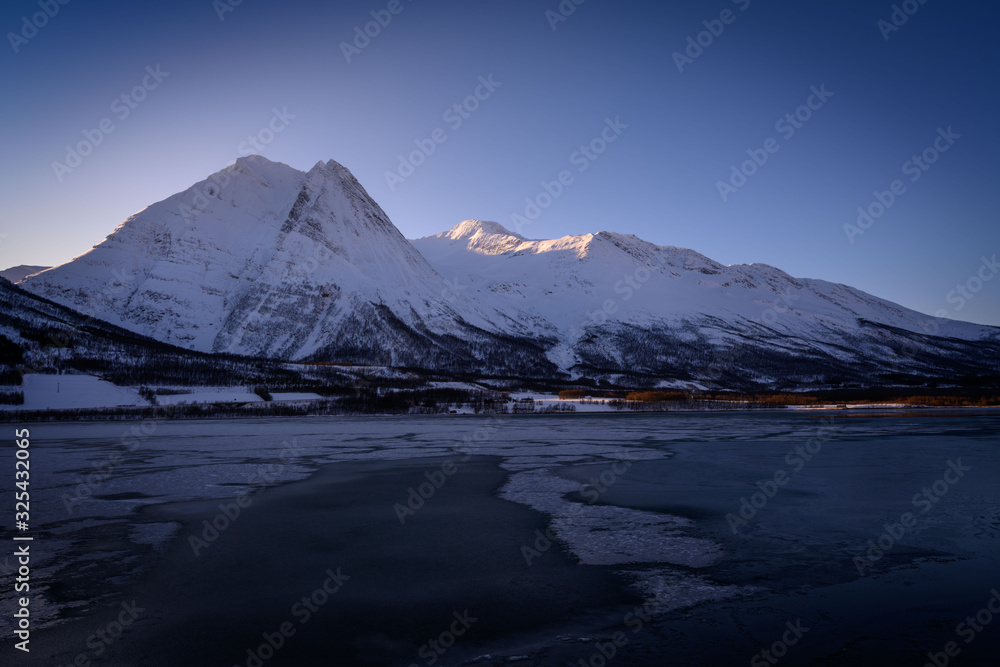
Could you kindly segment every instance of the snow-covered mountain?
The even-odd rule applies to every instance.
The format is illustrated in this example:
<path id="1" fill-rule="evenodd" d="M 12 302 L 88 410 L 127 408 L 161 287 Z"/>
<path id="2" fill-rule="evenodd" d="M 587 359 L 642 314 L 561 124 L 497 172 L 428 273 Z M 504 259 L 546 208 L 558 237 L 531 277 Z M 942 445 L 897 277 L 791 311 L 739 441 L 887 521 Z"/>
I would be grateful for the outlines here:
<path id="1" fill-rule="evenodd" d="M 559 331 L 560 343 L 548 351 L 551 359 L 564 369 L 621 369 L 666 376 L 668 369 L 696 368 L 691 377 L 711 380 L 733 361 L 732 350 L 744 350 L 739 356 L 768 356 L 777 375 L 790 359 L 814 363 L 817 377 L 851 365 L 877 372 L 938 373 L 943 366 L 959 362 L 965 341 L 984 342 L 991 346 L 1000 342 L 1000 329 L 927 316 L 847 286 L 820 280 L 798 279 L 766 264 L 724 266 L 692 250 L 649 243 L 632 235 L 604 232 L 545 240 L 528 240 L 495 222 L 467 220 L 448 231 L 412 242 L 440 273 L 465 277 L 477 302 L 502 302 L 545 319 Z M 735 373 L 775 382 L 760 366 L 735 363 Z"/>
<path id="2" fill-rule="evenodd" d="M 252 155 L 182 192 L 152 205 L 127 219 L 106 240 L 70 262 L 28 278 L 21 286 L 48 298 L 162 341 L 200 351 L 227 352 L 286 359 L 314 358 L 400 365 L 449 365 L 473 361 L 481 348 L 507 347 L 498 336 L 534 335 L 516 316 L 476 306 L 454 291 L 401 234 L 348 170 L 336 162 L 318 163 L 307 173 Z M 545 362 L 541 352 L 527 345 L 530 363 Z"/>
<path id="3" fill-rule="evenodd" d="M 569 236 L 553 240 L 528 240 L 496 223 L 468 220 L 443 233 L 412 242 L 440 273 L 464 276 L 497 298 L 539 313 L 566 332 L 606 320 L 645 326 L 667 324 L 695 316 L 765 325 L 785 335 L 801 335 L 835 323 L 865 320 L 923 333 L 932 318 L 849 287 L 821 280 L 797 279 L 768 264 L 722 265 L 692 250 L 651 244 L 633 235 L 607 232 Z M 936 326 L 938 335 L 974 340 L 998 335 L 998 328 L 942 319 Z"/>
<path id="4" fill-rule="evenodd" d="M 934 319 L 837 283 L 794 278 L 767 264 L 724 266 L 688 249 L 652 245 L 631 235 L 604 232 L 546 240 L 528 240 L 492 222 L 467 221 L 435 236 L 408 242 L 344 166 L 319 162 L 307 173 L 253 155 L 128 218 L 102 243 L 68 263 L 26 278 L 19 284 L 27 290 L 151 338 L 192 349 L 286 359 L 389 364 L 466 373 L 631 380 L 688 386 L 783 385 L 886 380 L 903 375 L 946 377 L 996 371 L 1000 366 L 1000 329 Z"/>
<path id="5" fill-rule="evenodd" d="M 14 283 L 18 282 L 30 275 L 47 269 L 50 267 L 29 265 L 19 265 L 2 271 L 0 271 L 0 276 Z"/>

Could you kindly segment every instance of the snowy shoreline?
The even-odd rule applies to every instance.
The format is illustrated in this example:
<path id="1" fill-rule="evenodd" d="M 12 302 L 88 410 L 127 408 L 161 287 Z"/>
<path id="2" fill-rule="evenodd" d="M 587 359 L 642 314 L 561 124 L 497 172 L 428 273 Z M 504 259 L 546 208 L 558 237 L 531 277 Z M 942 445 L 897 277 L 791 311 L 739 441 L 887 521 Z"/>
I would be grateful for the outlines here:
<path id="1" fill-rule="evenodd" d="M 404 416 L 522 415 L 589 414 L 779 412 L 891 412 L 957 410 L 969 413 L 996 411 L 1000 408 L 985 406 L 950 406 L 865 402 L 853 403 L 835 402 L 811 405 L 779 404 L 756 404 L 748 401 L 703 399 L 691 404 L 681 401 L 651 403 L 631 402 L 603 397 L 564 398 L 552 393 L 517 391 L 506 394 L 507 400 L 477 406 L 470 402 L 444 403 L 433 407 L 414 405 L 408 409 L 358 411 L 338 405 L 340 399 L 309 392 L 273 392 L 264 397 L 247 387 L 159 387 L 153 395 L 148 388 L 118 386 L 92 375 L 59 375 L 27 374 L 23 380 L 24 403 L 20 405 L 0 405 L 0 421 L 51 419 L 112 420 L 165 416 L 169 418 L 236 418 L 345 415 Z M 431 383 L 431 388 L 459 388 L 470 391 L 489 391 L 484 387 L 469 383 L 439 383 Z"/>

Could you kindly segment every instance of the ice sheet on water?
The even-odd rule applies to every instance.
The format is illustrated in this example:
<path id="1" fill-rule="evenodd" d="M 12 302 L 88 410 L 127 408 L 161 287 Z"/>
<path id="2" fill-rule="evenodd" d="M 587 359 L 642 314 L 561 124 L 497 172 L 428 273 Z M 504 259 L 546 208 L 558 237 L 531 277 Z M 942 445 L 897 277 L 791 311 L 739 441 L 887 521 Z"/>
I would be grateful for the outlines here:
<path id="1" fill-rule="evenodd" d="M 128 522 L 127 539 L 140 550 L 159 547 L 177 535 L 169 524 L 136 525 L 134 511 L 147 504 L 231 498 L 261 479 L 270 486 L 306 478 L 320 466 L 341 461 L 386 460 L 449 457 L 459 462 L 468 454 L 500 457 L 502 467 L 513 473 L 507 493 L 520 489 L 519 501 L 554 516 L 556 530 L 584 563 L 676 563 L 697 566 L 714 558 L 716 546 L 684 535 L 685 519 L 612 507 L 585 506 L 562 498 L 579 486 L 544 471 L 562 465 L 669 458 L 664 446 L 677 432 L 663 427 L 664 421 L 597 422 L 581 430 L 579 423 L 560 418 L 479 417 L 331 418 L 177 421 L 154 419 L 137 424 L 113 423 L 46 424 L 33 439 L 39 464 L 52 472 L 39 481 L 36 526 L 60 534 L 46 539 L 47 560 L 40 565 L 58 564 L 46 578 L 59 581 L 59 567 L 102 567 L 112 553 L 88 550 L 85 564 L 79 558 L 79 546 L 115 519 Z"/>
<path id="2" fill-rule="evenodd" d="M 689 607 L 708 601 L 755 594 L 760 588 L 716 584 L 702 577 L 676 571 L 668 568 L 655 568 L 630 570 L 626 572 L 634 588 L 645 598 L 653 613 L 662 613 Z"/>
<path id="3" fill-rule="evenodd" d="M 501 497 L 529 506 L 550 516 L 553 531 L 585 565 L 613 565 L 633 563 L 668 563 L 692 567 L 704 567 L 714 562 L 721 554 L 720 547 L 709 540 L 688 536 L 684 529 L 693 526 L 690 520 L 663 514 L 612 506 L 586 504 L 570 501 L 564 496 L 582 489 L 579 484 L 556 476 L 546 468 L 515 473 L 501 491 Z"/>

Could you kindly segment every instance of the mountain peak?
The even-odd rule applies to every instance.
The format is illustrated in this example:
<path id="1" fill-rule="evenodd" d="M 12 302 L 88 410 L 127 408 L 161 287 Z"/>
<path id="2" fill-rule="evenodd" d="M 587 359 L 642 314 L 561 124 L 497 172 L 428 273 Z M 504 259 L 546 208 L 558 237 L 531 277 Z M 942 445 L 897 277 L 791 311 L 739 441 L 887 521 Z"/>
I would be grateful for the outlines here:
<path id="1" fill-rule="evenodd" d="M 263 164 L 267 165 L 272 164 L 279 164 L 259 154 L 249 154 L 237 158 L 236 164 Z"/>
<path id="2" fill-rule="evenodd" d="M 270 160 L 263 156 L 256 154 L 252 154 L 239 157 L 228 169 L 256 174 L 267 173 L 278 170 L 283 171 L 291 171 L 300 172 L 286 164 L 279 162 Z"/>
<path id="3" fill-rule="evenodd" d="M 350 174 L 350 171 L 345 167 L 333 159 L 327 161 L 319 160 L 309 171 L 309 173 L 320 172 L 325 172 L 339 174 Z"/>
<path id="4" fill-rule="evenodd" d="M 497 222 L 470 219 L 462 222 L 456 225 L 443 235 L 451 240 L 467 239 L 471 239 L 478 236 L 487 235 L 499 235 L 513 237 L 524 241 L 524 237 L 508 230 L 501 224 Z"/>

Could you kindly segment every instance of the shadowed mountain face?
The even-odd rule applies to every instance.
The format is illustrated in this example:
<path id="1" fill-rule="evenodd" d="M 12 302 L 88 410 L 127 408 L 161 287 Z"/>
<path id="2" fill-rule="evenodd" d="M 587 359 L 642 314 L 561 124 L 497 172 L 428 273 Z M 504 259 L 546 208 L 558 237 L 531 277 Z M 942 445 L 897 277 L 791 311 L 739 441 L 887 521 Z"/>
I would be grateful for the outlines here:
<path id="1" fill-rule="evenodd" d="M 195 352 L 163 343 L 84 314 L 32 294 L 0 278 L 0 394 L 21 392 L 22 375 L 36 373 L 79 372 L 95 374 L 117 384 L 137 386 L 149 383 L 209 384 L 233 385 L 249 381 L 256 377 L 278 378 L 291 375 L 273 363 Z"/>
<path id="2" fill-rule="evenodd" d="M 603 232 L 552 240 L 528 240 L 492 222 L 466 221 L 447 232 L 411 242 L 406 240 L 346 168 L 330 160 L 304 172 L 256 156 L 243 159 L 193 186 L 130 217 L 104 241 L 73 261 L 23 279 L 22 288 L 153 339 L 198 351 L 235 353 L 294 360 L 323 360 L 405 366 L 487 375 L 634 378 L 677 385 L 781 387 L 848 382 L 890 382 L 897 374 L 939 378 L 996 373 L 1000 365 L 1000 337 L 996 328 L 931 318 L 843 285 L 793 277 L 765 264 L 723 266 L 691 250 L 650 244 L 631 235 Z"/>

